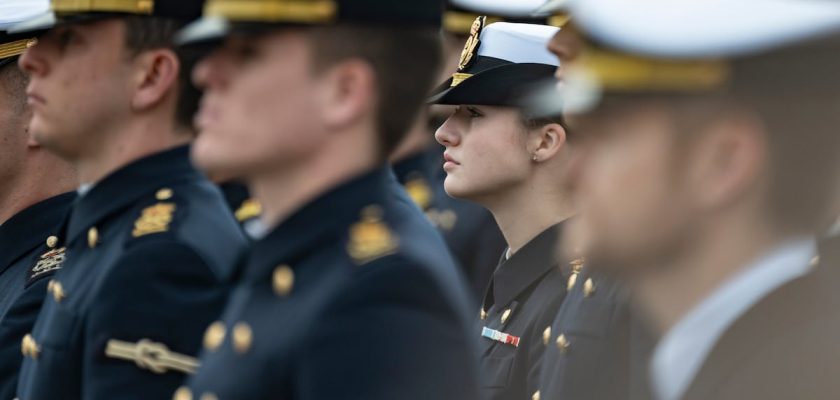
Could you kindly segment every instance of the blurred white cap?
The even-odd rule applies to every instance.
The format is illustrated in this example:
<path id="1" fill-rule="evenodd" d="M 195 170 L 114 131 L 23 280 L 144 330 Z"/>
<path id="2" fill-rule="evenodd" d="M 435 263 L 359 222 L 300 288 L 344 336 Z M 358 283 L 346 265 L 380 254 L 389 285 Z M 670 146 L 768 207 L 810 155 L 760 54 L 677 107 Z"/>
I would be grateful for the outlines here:
<path id="1" fill-rule="evenodd" d="M 577 25 L 591 37 L 606 46 L 630 53 L 668 58 L 694 58 L 727 57 L 759 52 L 836 31 L 840 28 L 840 1 L 825 0 L 584 0 L 571 0 L 568 5 Z"/>
<path id="2" fill-rule="evenodd" d="M 49 0 L 4 0 L 0 2 L 0 31 L 8 30 L 12 26 L 29 19 L 49 12 L 50 7 Z"/>
<path id="3" fill-rule="evenodd" d="M 449 4 L 471 11 L 483 14 L 512 18 L 532 17 L 535 10 L 543 4 L 546 0 L 451 0 Z"/>
<path id="4" fill-rule="evenodd" d="M 481 45 L 478 49 L 478 56 L 491 57 L 515 63 L 533 63 L 557 66 L 560 61 L 548 50 L 547 45 L 550 39 L 558 32 L 559 28 L 543 25 L 499 22 L 488 25 L 480 34 Z"/>

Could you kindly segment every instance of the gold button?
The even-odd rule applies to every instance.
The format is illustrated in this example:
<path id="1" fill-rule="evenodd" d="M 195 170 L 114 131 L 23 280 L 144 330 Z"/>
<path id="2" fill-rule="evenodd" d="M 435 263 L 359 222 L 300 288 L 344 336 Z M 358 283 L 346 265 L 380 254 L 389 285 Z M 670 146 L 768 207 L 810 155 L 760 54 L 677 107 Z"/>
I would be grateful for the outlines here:
<path id="1" fill-rule="evenodd" d="M 233 346 L 236 351 L 241 354 L 247 353 L 251 346 L 253 338 L 253 334 L 252 330 L 248 324 L 244 323 L 237 323 L 233 329 Z"/>
<path id="2" fill-rule="evenodd" d="M 577 272 L 573 272 L 568 279 L 567 286 L 567 290 L 570 291 L 573 289 L 575 285 L 577 280 L 578 274 Z"/>
<path id="3" fill-rule="evenodd" d="M 218 349 L 223 342 L 226 332 L 225 326 L 222 322 L 218 321 L 211 324 L 207 329 L 205 333 L 203 342 L 205 349 L 209 351 L 214 351 Z"/>
<path id="4" fill-rule="evenodd" d="M 550 340 L 551 332 L 551 328 L 550 326 L 546 328 L 543 333 L 543 339 L 544 345 L 548 345 L 548 344 Z"/>
<path id="5" fill-rule="evenodd" d="M 29 341 L 31 337 L 31 334 L 27 334 L 22 338 L 21 343 L 21 352 L 24 357 L 27 357 L 29 354 L 29 348 L 30 350 Z"/>
<path id="6" fill-rule="evenodd" d="M 22 353 L 24 356 L 28 356 L 34 359 L 37 359 L 40 352 L 39 346 L 31 334 L 28 334 L 23 337 L 21 348 L 22 348 Z"/>
<path id="7" fill-rule="evenodd" d="M 532 396 L 532 400 L 540 400 L 540 392 L 538 389 Z"/>
<path id="8" fill-rule="evenodd" d="M 163 188 L 159 190 L 158 190 L 155 195 L 156 199 L 162 201 L 171 199 L 173 195 L 173 193 L 172 189 L 168 188 Z"/>
<path id="9" fill-rule="evenodd" d="M 511 314 L 511 310 L 510 309 L 506 309 L 503 313 L 501 317 L 501 321 L 504 325 L 509 318 Z"/>
<path id="10" fill-rule="evenodd" d="M 287 265 L 281 265 L 274 270 L 273 277 L 273 288 L 275 293 L 279 296 L 287 296 L 292 290 L 294 283 L 294 271 Z"/>
<path id="11" fill-rule="evenodd" d="M 204 393 L 200 398 L 200 400 L 218 400 L 218 398 L 215 394 L 211 393 Z"/>
<path id="12" fill-rule="evenodd" d="M 172 400 L 192 400 L 192 393 L 189 388 L 183 386 L 179 388 L 178 388 L 174 394 Z"/>
<path id="13" fill-rule="evenodd" d="M 480 312 L 480 319 L 482 320 L 486 320 L 487 316 L 487 312 L 482 308 Z"/>
<path id="14" fill-rule="evenodd" d="M 52 248 L 51 249 L 56 247 L 58 243 L 58 237 L 54 236 L 49 236 L 46 241 L 46 244 L 48 248 Z"/>
<path id="15" fill-rule="evenodd" d="M 565 353 L 570 346 L 570 344 L 563 333 L 557 337 L 556 342 L 557 346 L 561 353 Z"/>
<path id="16" fill-rule="evenodd" d="M 61 283 L 55 280 L 51 280 L 48 284 L 47 290 L 53 295 L 55 302 L 60 303 L 65 297 L 66 299 L 66 294 Z"/>
<path id="17" fill-rule="evenodd" d="M 585 297 L 589 297 L 593 294 L 595 293 L 595 286 L 593 280 L 589 277 L 584 284 L 583 291 Z"/>
<path id="18" fill-rule="evenodd" d="M 88 244 L 91 249 L 95 248 L 99 240 L 98 231 L 96 227 L 93 227 L 89 229 L 88 234 Z"/>

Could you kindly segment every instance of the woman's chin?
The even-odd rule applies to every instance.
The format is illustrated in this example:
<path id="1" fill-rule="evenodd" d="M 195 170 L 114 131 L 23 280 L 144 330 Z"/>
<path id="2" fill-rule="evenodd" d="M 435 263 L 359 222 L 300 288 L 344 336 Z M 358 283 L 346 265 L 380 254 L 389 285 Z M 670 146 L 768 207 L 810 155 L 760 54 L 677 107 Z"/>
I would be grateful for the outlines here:
<path id="1" fill-rule="evenodd" d="M 444 182 L 444 188 L 446 192 L 450 197 L 467 200 L 472 200 L 477 193 L 469 183 L 449 175 Z"/>

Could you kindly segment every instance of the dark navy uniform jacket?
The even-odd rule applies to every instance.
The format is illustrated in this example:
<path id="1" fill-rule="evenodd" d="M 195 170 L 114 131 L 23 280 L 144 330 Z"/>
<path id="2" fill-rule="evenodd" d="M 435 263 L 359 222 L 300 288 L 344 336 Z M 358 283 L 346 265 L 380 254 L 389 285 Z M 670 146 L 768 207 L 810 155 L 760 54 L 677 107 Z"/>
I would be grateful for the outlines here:
<path id="1" fill-rule="evenodd" d="M 545 329 L 555 317 L 566 294 L 565 276 L 571 269 L 563 267 L 563 256 L 556 250 L 561 229 L 560 223 L 541 233 L 508 259 L 503 258 L 490 283 L 480 315 L 480 327 L 473 335 L 480 342 L 481 360 L 480 378 L 484 400 L 528 400 L 537 389 L 540 369 L 545 348 L 543 336 Z"/>
<path id="2" fill-rule="evenodd" d="M 402 190 L 388 167 L 379 168 L 336 187 L 299 209 L 257 243 L 221 320 L 210 326 L 205 334 L 201 370 L 174 394 L 174 399 L 399 400 L 454 400 L 475 399 L 477 390 L 475 366 L 478 360 L 468 334 L 470 324 L 463 284 L 440 236 Z"/>
<path id="3" fill-rule="evenodd" d="M 20 346 L 25 356 L 18 388 L 20 400 L 50 399 L 167 399 L 189 373 L 197 368 L 195 357 L 200 349 L 200 334 L 220 313 L 229 292 L 228 282 L 234 274 L 236 262 L 247 242 L 228 210 L 218 189 L 190 165 L 188 147 L 180 147 L 136 161 L 105 178 L 76 201 L 64 234 L 67 248 L 65 264 L 48 285 L 48 294 L 31 335 L 25 336 Z"/>
<path id="4" fill-rule="evenodd" d="M 567 284 L 570 290 L 556 318 L 546 333 L 547 346 L 542 368 L 537 399 L 548 400 L 574 399 L 579 400 L 623 400 L 629 398 L 630 384 L 632 329 L 628 295 L 622 287 L 581 264 L 569 279 Z"/>
<path id="5" fill-rule="evenodd" d="M 22 360 L 20 345 L 22 338 L 32 329 L 44 298 L 48 280 L 63 263 L 64 253 L 58 235 L 60 227 L 76 194 L 68 193 L 44 200 L 21 211 L 0 226 L 0 400 L 10 400 L 15 397 L 18 374 Z"/>
<path id="6" fill-rule="evenodd" d="M 444 180 L 446 175 L 442 168 L 442 150 L 440 146 L 433 146 L 426 151 L 397 162 L 393 166 L 396 175 L 414 201 L 441 232 L 444 236 L 447 244 L 466 277 L 470 287 L 474 304 L 479 304 L 492 275 L 498 264 L 499 255 L 507 245 L 492 215 L 484 208 L 474 203 L 452 198 L 444 191 Z"/>

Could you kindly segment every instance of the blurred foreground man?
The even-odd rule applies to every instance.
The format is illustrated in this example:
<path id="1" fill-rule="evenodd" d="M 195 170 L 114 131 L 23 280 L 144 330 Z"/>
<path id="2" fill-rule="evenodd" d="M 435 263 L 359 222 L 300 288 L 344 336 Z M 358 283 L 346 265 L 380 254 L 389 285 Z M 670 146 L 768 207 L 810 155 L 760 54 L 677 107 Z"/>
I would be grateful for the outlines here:
<path id="1" fill-rule="evenodd" d="M 77 184 L 74 172 L 70 166 L 45 150 L 33 139 L 27 128 L 31 114 L 26 104 L 26 76 L 17 68 L 17 58 L 35 39 L 30 37 L 13 37 L 0 30 L 0 399 L 7 400 L 14 398 L 18 375 L 22 360 L 20 345 L 22 338 L 32 329 L 44 298 L 48 280 L 63 264 L 65 248 L 59 246 L 58 231 L 74 197 L 71 192 Z M 0 16 L 0 28 L 19 22 L 19 18 L 44 12 L 47 7 L 24 1 L 15 1 L 5 5 L 16 11 L 14 20 L 6 19 L 7 15 Z"/>
<path id="2" fill-rule="evenodd" d="M 221 39 L 223 43 L 195 68 L 194 79 L 206 91 L 197 121 L 200 132 L 192 157 L 207 172 L 243 177 L 260 204 L 267 235 L 257 242 L 222 318 L 205 332 L 201 369 L 173 398 L 180 400 L 205 398 L 270 399 L 474 399 L 476 390 L 476 357 L 471 347 L 466 291 L 442 239 L 394 178 L 386 160 L 414 120 L 437 69 L 440 8 L 435 0 L 389 1 L 264 1 L 259 8 L 234 0 L 208 1 L 205 19 L 185 29 L 182 39 L 185 43 Z"/>
<path id="3" fill-rule="evenodd" d="M 236 260 L 246 241 L 217 188 L 190 165 L 187 144 L 192 140 L 190 99 L 182 87 L 181 60 L 171 48 L 171 39 L 184 20 L 200 15 L 201 3 L 194 1 L 103 2 L 91 3 L 57 0 L 51 4 L 57 18 L 35 19 L 17 28 L 25 30 L 32 26 L 48 29 L 20 58 L 20 66 L 31 78 L 27 93 L 34 115 L 29 129 L 42 145 L 77 168 L 82 185 L 70 216 L 58 237 L 66 252 L 66 263 L 47 287 L 49 294 L 31 334 L 22 339 L 23 362 L 18 389 L 20 399 L 166 399 L 196 367 L 201 333 L 221 312 Z"/>
<path id="4" fill-rule="evenodd" d="M 737 3 L 703 0 L 649 2 L 644 6 L 613 0 L 590 0 L 572 3 L 574 19 L 597 44 L 585 50 L 578 66 L 567 73 L 562 93 L 567 111 L 575 112 L 601 98 L 598 108 L 582 117 L 579 125 L 589 139 L 588 152 L 579 170 L 578 185 L 583 225 L 595 265 L 621 265 L 606 272 L 629 283 L 656 346 L 640 352 L 633 394 L 639 399 L 836 399 L 840 394 L 840 350 L 835 342 L 840 333 L 840 294 L 835 283 L 824 277 L 838 265 L 819 265 L 815 237 L 825 225 L 837 179 L 840 85 L 834 77 L 840 65 L 840 8 L 833 2 L 795 1 L 743 1 Z"/>

